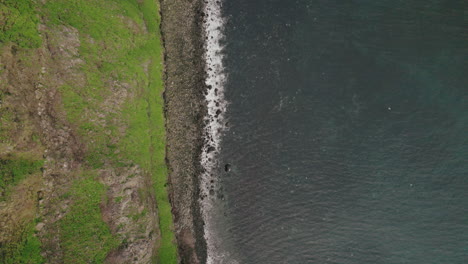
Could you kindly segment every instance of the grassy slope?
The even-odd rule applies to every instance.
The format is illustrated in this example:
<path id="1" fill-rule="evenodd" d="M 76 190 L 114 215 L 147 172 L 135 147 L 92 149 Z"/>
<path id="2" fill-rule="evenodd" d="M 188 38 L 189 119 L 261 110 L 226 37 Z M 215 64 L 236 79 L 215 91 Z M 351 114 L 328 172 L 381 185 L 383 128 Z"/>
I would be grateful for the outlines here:
<path id="1" fill-rule="evenodd" d="M 28 1 L 4 0 L 0 0 L 0 48 L 6 43 L 13 42 L 20 48 L 36 48 L 40 46 L 42 41 L 37 29 L 38 18 L 35 14 L 34 5 Z M 10 192 L 12 188 L 28 177 L 39 174 L 44 161 L 39 157 L 19 152 L 7 157 L 0 156 L 0 202 L 9 200 Z M 0 245 L 0 262 L 5 264 L 28 263 L 43 263 L 44 260 L 40 254 L 40 241 L 35 235 L 35 221 L 30 219 L 25 219 L 24 226 L 16 230 L 16 240 L 10 242 L 4 245 Z M 20 129 L 26 125 L 22 116 L 14 110 L 4 106 L 4 83 L 0 83 L 0 150 L 11 144 Z M 38 140 L 36 134 L 32 134 L 32 139 L 37 142 Z M 18 212 L 20 212 L 22 208 L 18 208 Z"/>
<path id="2" fill-rule="evenodd" d="M 165 136 L 163 112 L 162 54 L 159 31 L 159 18 L 158 7 L 155 0 L 144 0 L 140 5 L 134 0 L 57 0 L 48 2 L 45 6 L 36 5 L 36 10 L 44 15 L 49 26 L 67 25 L 78 29 L 81 43 L 80 56 L 85 62 L 82 69 L 86 76 L 86 86 L 78 88 L 72 83 L 64 85 L 61 89 L 63 102 L 69 121 L 77 127 L 77 131 L 87 144 L 86 167 L 68 195 L 75 201 L 69 212 L 61 221 L 60 226 L 66 259 L 79 263 L 101 263 L 107 253 L 119 243 L 102 220 L 99 206 L 105 194 L 105 187 L 91 176 L 106 163 L 115 166 L 124 166 L 135 163 L 139 165 L 152 176 L 158 207 L 161 235 L 157 263 L 177 263 L 177 253 L 172 230 L 172 216 L 166 188 L 167 172 L 165 161 Z M 0 35 L 0 42 L 12 41 L 25 48 L 34 48 L 40 44 L 35 26 L 36 21 L 32 12 L 32 6 L 22 1 L 1 0 L 0 15 L 15 14 L 18 21 Z M 104 101 L 112 92 L 107 87 L 106 82 L 111 79 L 141 87 L 137 95 L 124 103 L 123 110 L 107 114 L 103 125 L 92 121 L 99 113 Z M 125 135 L 118 143 L 111 140 L 119 135 L 119 127 L 123 123 L 128 126 Z M 148 72 L 145 72 L 145 67 L 141 62 L 148 62 Z M 149 33 L 135 32 L 144 27 Z M 28 239 L 24 239 L 24 244 L 29 246 Z M 84 250 L 90 247 L 94 250 Z"/>
<path id="3" fill-rule="evenodd" d="M 97 182 L 93 175 L 82 174 L 80 179 L 73 184 L 72 189 L 69 194 L 73 197 L 73 204 L 68 212 L 60 222 L 62 246 L 64 251 L 64 263 L 103 263 L 108 252 L 119 244 L 119 241 L 111 235 L 109 228 L 106 223 L 102 221 L 100 208 L 99 206 L 104 195 L 106 189 L 104 185 Z"/>
<path id="4" fill-rule="evenodd" d="M 156 35 L 154 39 L 150 44 L 151 49 L 148 54 L 151 54 L 151 63 L 149 69 L 149 78 L 147 99 L 149 118 L 149 125 L 151 140 L 150 156 L 151 171 L 158 205 L 159 221 L 161 233 L 161 244 L 159 248 L 158 259 L 160 263 L 177 263 L 177 249 L 175 243 L 175 237 L 171 227 L 173 226 L 172 219 L 171 206 L 168 198 L 167 183 L 167 178 L 168 174 L 165 159 L 165 152 L 166 138 L 165 134 L 163 106 L 164 104 L 162 94 L 164 90 L 162 78 L 163 66 L 163 57 L 161 38 L 159 28 L 160 18 L 159 13 L 154 0 L 145 0 L 141 7 L 148 30 Z"/>
<path id="5" fill-rule="evenodd" d="M 44 258 L 40 255 L 41 249 L 41 245 L 39 239 L 35 235 L 34 224 L 35 222 L 33 221 L 25 227 L 23 231 L 18 234 L 19 239 L 19 243 L 13 243 L 6 245 L 2 253 L 5 254 L 0 259 L 4 261 L 3 264 L 19 264 L 17 263 L 26 264 L 35 264 L 44 263 Z"/>
<path id="6" fill-rule="evenodd" d="M 30 160 L 19 157 L 15 157 L 8 159 L 0 159 L 0 191 L 2 192 L 2 196 L 0 196 L 0 201 L 1 201 L 7 198 L 11 187 L 16 185 L 22 180 L 28 176 L 34 173 L 39 172 L 43 164 L 43 160 Z"/>
<path id="7" fill-rule="evenodd" d="M 0 23 L 0 43 L 5 43 L 11 41 L 15 43 L 20 47 L 25 48 L 36 48 L 40 46 L 41 42 L 41 38 L 38 34 L 37 28 L 38 18 L 34 13 L 34 4 L 29 1 L 7 0 L 0 0 Z"/>

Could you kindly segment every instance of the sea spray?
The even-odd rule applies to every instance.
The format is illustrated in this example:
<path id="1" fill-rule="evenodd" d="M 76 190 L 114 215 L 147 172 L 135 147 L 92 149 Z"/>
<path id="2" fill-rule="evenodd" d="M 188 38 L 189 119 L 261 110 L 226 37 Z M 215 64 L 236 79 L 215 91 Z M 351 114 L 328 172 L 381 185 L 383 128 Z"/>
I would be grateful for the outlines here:
<path id="1" fill-rule="evenodd" d="M 213 219 L 210 217 L 214 212 L 215 193 L 217 188 L 217 178 L 215 174 L 215 168 L 219 167 L 217 156 L 220 150 L 220 146 L 223 132 L 226 128 L 225 121 L 225 115 L 228 103 L 224 98 L 224 88 L 227 78 L 223 64 L 223 44 L 221 43 L 224 37 L 223 33 L 225 21 L 221 13 L 222 2 L 214 0 L 205 0 L 204 5 L 204 22 L 203 26 L 205 41 L 205 51 L 204 55 L 205 63 L 207 92 L 206 90 L 207 115 L 205 118 L 205 142 L 201 156 L 201 161 L 204 171 L 201 176 L 201 181 L 200 185 L 202 198 L 200 202 L 205 224 L 205 237 L 207 244 L 208 257 L 207 264 L 222 263 L 236 263 L 235 261 L 229 260 L 224 252 L 219 248 L 217 248 L 218 242 L 214 234 Z"/>

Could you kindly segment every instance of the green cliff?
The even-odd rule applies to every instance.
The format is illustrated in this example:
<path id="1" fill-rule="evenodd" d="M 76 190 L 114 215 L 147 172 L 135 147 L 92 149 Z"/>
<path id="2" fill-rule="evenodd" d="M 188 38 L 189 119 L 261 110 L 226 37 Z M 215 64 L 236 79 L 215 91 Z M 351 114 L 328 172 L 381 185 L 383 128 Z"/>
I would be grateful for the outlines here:
<path id="1" fill-rule="evenodd" d="M 0 0 L 0 263 L 177 263 L 178 259 L 173 231 L 171 210 L 167 190 L 167 170 L 165 160 L 165 125 L 163 109 L 163 54 L 159 26 L 160 21 L 158 1 L 151 0 Z"/>

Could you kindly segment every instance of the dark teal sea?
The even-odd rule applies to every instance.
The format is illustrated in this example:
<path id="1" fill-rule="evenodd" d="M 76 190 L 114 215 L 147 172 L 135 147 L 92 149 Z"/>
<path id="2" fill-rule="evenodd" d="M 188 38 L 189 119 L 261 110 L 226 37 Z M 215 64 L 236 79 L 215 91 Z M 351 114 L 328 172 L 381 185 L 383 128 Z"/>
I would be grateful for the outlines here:
<path id="1" fill-rule="evenodd" d="M 229 104 L 226 116 L 230 125 L 223 138 L 220 157 L 218 203 L 221 213 L 218 217 L 216 233 L 220 241 L 219 248 L 229 253 L 223 263 L 259 264 L 304 263 L 331 264 L 468 264 L 468 0 L 223 0 L 223 12 L 227 20 L 225 30 L 225 65 L 228 78 L 224 94 Z M 224 172 L 224 164 L 231 164 L 230 172 Z"/>

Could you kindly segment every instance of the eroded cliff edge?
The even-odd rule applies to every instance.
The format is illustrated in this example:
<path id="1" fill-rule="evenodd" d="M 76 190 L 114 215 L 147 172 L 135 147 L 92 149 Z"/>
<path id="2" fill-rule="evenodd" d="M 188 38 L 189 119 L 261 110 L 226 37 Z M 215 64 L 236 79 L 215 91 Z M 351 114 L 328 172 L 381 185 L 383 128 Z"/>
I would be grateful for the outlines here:
<path id="1" fill-rule="evenodd" d="M 203 143 L 203 119 L 207 111 L 204 97 L 205 85 L 204 81 L 205 77 L 203 56 L 202 5 L 202 0 L 161 0 L 161 28 L 165 50 L 165 105 L 167 140 L 167 161 L 169 170 L 170 196 L 174 218 L 175 232 L 179 247 L 179 253 L 182 263 L 206 263 L 206 243 L 204 239 L 203 222 L 198 202 L 199 194 L 199 178 L 201 173 L 200 156 Z"/>

